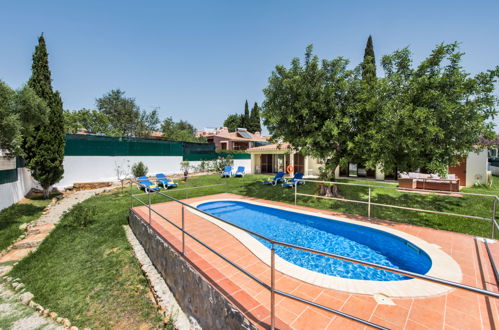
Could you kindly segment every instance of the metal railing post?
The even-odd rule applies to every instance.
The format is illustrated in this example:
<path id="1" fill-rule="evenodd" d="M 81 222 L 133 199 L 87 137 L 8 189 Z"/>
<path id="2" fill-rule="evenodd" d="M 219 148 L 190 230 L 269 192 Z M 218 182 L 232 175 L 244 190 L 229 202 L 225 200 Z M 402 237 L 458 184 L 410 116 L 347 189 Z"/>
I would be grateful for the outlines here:
<path id="1" fill-rule="evenodd" d="M 130 198 L 131 208 L 133 208 L 133 200 L 132 185 L 132 179 L 130 179 Z"/>
<path id="2" fill-rule="evenodd" d="M 493 206 L 492 219 L 491 220 L 492 224 L 492 229 L 491 238 L 494 239 L 495 237 L 495 232 L 496 214 L 497 201 L 498 197 L 494 198 Z"/>
<path id="3" fill-rule="evenodd" d="M 182 205 L 181 214 L 182 212 L 182 254 L 185 254 L 185 231 L 184 214 L 184 205 Z"/>
<path id="4" fill-rule="evenodd" d="M 149 214 L 149 224 L 151 224 L 151 193 L 152 192 L 148 193 L 148 200 L 149 206 L 148 204 Z"/>
<path id="5" fill-rule="evenodd" d="M 272 243 L 271 248 L 271 299 L 270 303 L 271 313 L 271 329 L 274 330 L 275 328 L 275 250 L 274 243 Z"/>
<path id="6" fill-rule="evenodd" d="M 297 181 L 295 182 L 294 183 L 294 204 L 296 207 L 297 203 L 297 191 L 298 181 Z"/>
<path id="7" fill-rule="evenodd" d="M 368 190 L 368 218 L 371 218 L 371 187 L 369 187 Z"/>

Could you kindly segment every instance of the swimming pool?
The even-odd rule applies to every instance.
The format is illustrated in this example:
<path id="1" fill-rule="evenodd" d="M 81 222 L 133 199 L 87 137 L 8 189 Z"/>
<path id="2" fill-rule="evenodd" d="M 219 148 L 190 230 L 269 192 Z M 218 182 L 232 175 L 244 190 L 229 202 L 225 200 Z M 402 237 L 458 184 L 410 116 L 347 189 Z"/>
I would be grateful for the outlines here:
<path id="1" fill-rule="evenodd" d="M 400 237 L 384 231 L 365 226 L 332 219 L 239 201 L 228 200 L 201 203 L 197 207 L 201 210 L 237 225 L 272 239 L 371 262 L 378 264 L 423 274 L 427 273 L 432 266 L 432 261 L 428 254 L 416 245 Z M 276 255 L 297 266 L 326 275 L 339 277 L 347 279 L 376 281 L 401 281 L 409 279 L 400 275 L 340 260 L 330 258 L 281 246 L 276 246 Z M 269 249 L 270 245 L 267 241 L 254 237 Z"/>

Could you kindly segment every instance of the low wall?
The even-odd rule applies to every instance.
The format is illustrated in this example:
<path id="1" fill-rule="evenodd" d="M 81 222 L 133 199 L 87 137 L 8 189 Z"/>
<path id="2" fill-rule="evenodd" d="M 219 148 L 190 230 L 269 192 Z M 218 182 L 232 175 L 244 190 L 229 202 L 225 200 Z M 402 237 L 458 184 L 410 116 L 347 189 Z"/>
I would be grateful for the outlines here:
<path id="1" fill-rule="evenodd" d="M 30 174 L 28 169 L 23 168 L 17 168 L 17 181 L 1 184 L 0 185 L 0 210 L 4 209 L 17 202 L 21 200 L 31 189 L 31 188 L 35 187 L 35 183 Z"/>
<path id="2" fill-rule="evenodd" d="M 119 164 L 126 167 L 127 165 L 131 166 L 136 163 L 142 161 L 148 168 L 148 174 L 153 175 L 157 173 L 163 173 L 168 174 L 181 173 L 180 163 L 182 162 L 182 156 L 65 156 L 63 164 L 64 168 L 64 176 L 62 180 L 54 186 L 63 188 L 71 186 L 76 182 L 90 182 L 113 181 L 117 181 L 116 170 L 116 165 Z"/>
<path id="3" fill-rule="evenodd" d="M 182 156 L 66 156 L 63 163 L 64 167 L 64 176 L 62 180 L 54 186 L 61 188 L 71 187 L 75 183 L 113 181 L 117 181 L 116 170 L 116 165 L 129 166 L 141 161 L 148 167 L 148 175 L 154 175 L 158 173 L 171 174 L 179 174 L 183 172 L 180 166 L 182 160 Z M 235 172 L 239 166 L 244 166 L 246 174 L 251 174 L 251 159 L 235 159 L 233 167 Z M 189 161 L 190 167 L 195 167 L 200 165 L 201 161 Z"/>
<path id="4" fill-rule="evenodd" d="M 132 212 L 129 213 L 129 225 L 151 260 L 154 265 L 170 288 L 180 306 L 185 313 L 195 318 L 203 329 L 256 329 L 238 309 L 237 309 L 218 291 L 209 284 L 180 254 L 177 250 L 173 248 L 151 227 L 139 218 Z"/>

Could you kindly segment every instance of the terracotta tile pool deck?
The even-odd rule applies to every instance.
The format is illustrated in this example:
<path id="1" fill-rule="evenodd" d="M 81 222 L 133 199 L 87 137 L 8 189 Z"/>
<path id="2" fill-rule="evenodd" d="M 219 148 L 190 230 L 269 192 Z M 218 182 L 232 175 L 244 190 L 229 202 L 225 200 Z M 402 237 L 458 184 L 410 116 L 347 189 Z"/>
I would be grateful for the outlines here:
<path id="1" fill-rule="evenodd" d="M 370 295 L 353 294 L 325 288 L 307 283 L 276 271 L 276 289 L 317 303 L 392 329 L 495 329 L 499 324 L 499 299 L 490 298 L 455 288 L 443 295 L 424 298 L 392 298 L 394 305 L 380 304 Z M 382 220 L 370 219 L 300 206 L 252 198 L 231 194 L 219 194 L 182 200 L 188 204 L 210 199 L 232 199 L 256 201 L 284 207 L 353 219 L 390 227 L 407 233 L 439 246 L 459 264 L 463 275 L 462 283 L 496 292 L 498 291 L 485 246 L 483 242 L 476 242 L 473 236 Z M 198 243 L 186 236 L 186 259 L 216 288 L 225 296 L 256 325 L 261 328 L 268 328 L 270 323 L 270 292 Z M 185 209 L 185 226 L 186 230 L 241 267 L 266 283 L 270 285 L 270 267 L 257 258 L 251 251 L 236 238 L 213 223 Z M 276 295 L 276 327 L 282 329 L 365 329 L 364 325 L 291 299 Z M 181 251 L 181 232 L 153 212 L 150 224 L 174 248 Z M 181 222 L 181 204 L 174 202 L 153 204 L 153 209 L 159 212 L 173 222 L 180 226 Z M 149 224 L 149 211 L 144 205 L 132 210 Z M 489 245 L 497 265 L 499 259 L 499 243 Z"/>

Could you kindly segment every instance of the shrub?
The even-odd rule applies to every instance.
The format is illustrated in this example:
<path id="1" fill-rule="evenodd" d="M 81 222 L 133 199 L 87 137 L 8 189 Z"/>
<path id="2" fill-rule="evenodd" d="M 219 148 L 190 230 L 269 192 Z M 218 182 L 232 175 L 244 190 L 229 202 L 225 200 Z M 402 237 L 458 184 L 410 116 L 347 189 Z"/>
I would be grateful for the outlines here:
<path id="1" fill-rule="evenodd" d="M 181 170 L 184 172 L 188 171 L 190 167 L 189 161 L 182 161 L 180 164 Z"/>
<path id="2" fill-rule="evenodd" d="M 139 163 L 135 163 L 132 167 L 132 172 L 135 177 L 146 176 L 148 172 L 148 167 L 143 164 L 142 162 L 137 162 Z"/>
<path id="3" fill-rule="evenodd" d="M 234 162 L 233 160 L 233 156 L 232 155 L 228 155 L 226 158 L 222 157 L 218 157 L 218 159 L 213 162 L 213 167 L 215 171 L 221 171 L 223 170 L 225 166 L 232 166 Z"/>
<path id="4" fill-rule="evenodd" d="M 65 213 L 64 220 L 65 218 L 65 224 L 72 227 L 78 227 L 83 228 L 88 226 L 95 222 L 96 218 L 97 211 L 95 206 L 84 206 L 81 204 L 76 204 L 69 212 Z"/>

